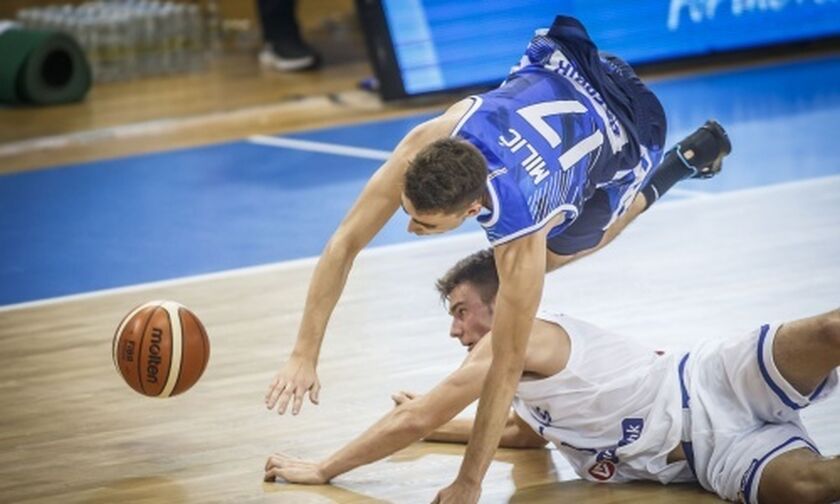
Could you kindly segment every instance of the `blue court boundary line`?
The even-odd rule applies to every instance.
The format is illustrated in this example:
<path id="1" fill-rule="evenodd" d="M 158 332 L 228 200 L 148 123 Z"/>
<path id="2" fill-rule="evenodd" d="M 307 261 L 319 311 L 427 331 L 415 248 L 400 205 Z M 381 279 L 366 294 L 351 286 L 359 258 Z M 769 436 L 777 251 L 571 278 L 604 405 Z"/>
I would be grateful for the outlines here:
<path id="1" fill-rule="evenodd" d="M 319 153 L 339 155 L 357 158 L 385 161 L 391 156 L 392 151 L 363 148 L 335 143 L 311 141 L 281 136 L 253 135 L 246 140 L 254 144 L 269 147 L 273 147 Z M 711 193 L 695 190 L 689 190 L 675 187 L 670 190 L 671 194 L 686 197 L 705 197 Z"/>

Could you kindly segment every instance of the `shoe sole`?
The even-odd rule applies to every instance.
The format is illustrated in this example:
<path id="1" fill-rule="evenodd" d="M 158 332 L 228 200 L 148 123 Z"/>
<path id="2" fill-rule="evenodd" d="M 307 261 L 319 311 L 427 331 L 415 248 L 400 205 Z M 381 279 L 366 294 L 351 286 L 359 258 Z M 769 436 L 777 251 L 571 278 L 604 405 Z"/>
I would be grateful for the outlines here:
<path id="1" fill-rule="evenodd" d="M 721 155 L 724 156 L 731 153 L 731 143 L 725 130 L 718 122 L 713 119 L 708 119 L 703 127 L 707 129 L 720 140 L 723 144 L 721 151 Z"/>
<path id="2" fill-rule="evenodd" d="M 718 174 L 722 169 L 723 158 L 731 153 L 732 146 L 727 134 L 723 127 L 718 122 L 713 119 L 708 119 L 702 128 L 707 129 L 722 145 L 719 154 L 706 169 L 700 169 L 693 178 L 710 178 Z"/>
<path id="3" fill-rule="evenodd" d="M 309 56 L 304 58 L 290 59 L 282 59 L 272 55 L 267 55 L 264 53 L 260 53 L 259 58 L 260 64 L 265 67 L 284 72 L 302 70 L 314 67 L 316 63 L 316 60 L 314 56 Z"/>

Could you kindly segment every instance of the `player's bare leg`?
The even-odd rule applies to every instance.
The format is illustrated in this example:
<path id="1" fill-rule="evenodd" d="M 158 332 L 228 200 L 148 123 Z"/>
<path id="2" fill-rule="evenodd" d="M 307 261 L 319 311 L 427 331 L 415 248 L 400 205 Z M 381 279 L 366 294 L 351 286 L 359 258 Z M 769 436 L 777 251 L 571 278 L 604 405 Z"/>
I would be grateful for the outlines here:
<path id="1" fill-rule="evenodd" d="M 802 448 L 787 452 L 771 460 L 763 470 L 759 484 L 758 496 L 761 503 L 779 504 L 798 503 L 796 504 L 828 503 L 840 500 L 840 458 L 824 458 L 808 449 Z"/>
<path id="2" fill-rule="evenodd" d="M 803 396 L 810 396 L 815 390 L 840 363 L 840 308 L 817 316 L 786 323 L 779 330 L 774 340 L 773 357 L 776 367 L 785 379 Z M 798 449 L 780 455 L 768 463 L 762 474 L 759 486 L 759 500 L 763 503 L 826 503 L 840 500 L 840 458 L 825 458 L 807 449 Z"/>
<path id="3" fill-rule="evenodd" d="M 786 323 L 779 329 L 774 341 L 773 356 L 777 368 L 784 378 L 802 395 L 809 396 L 825 380 L 829 373 L 840 365 L 840 309 L 836 309 L 817 316 Z"/>

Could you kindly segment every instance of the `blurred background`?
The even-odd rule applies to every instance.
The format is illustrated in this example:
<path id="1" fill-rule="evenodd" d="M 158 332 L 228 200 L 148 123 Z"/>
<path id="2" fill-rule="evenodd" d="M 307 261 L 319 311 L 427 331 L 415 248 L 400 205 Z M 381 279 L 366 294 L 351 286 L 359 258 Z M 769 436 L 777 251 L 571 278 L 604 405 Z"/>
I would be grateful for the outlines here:
<path id="1" fill-rule="evenodd" d="M 449 103 L 472 89 L 497 84 L 518 57 L 535 27 L 548 25 L 556 12 L 580 17 L 601 49 L 620 54 L 649 78 L 711 67 L 747 65 L 774 58 L 791 58 L 836 51 L 840 29 L 840 1 L 733 0 L 728 2 L 687 0 L 633 2 L 597 1 L 452 2 L 428 0 L 299 0 L 210 0 L 176 1 L 125 0 L 93 1 L 6 0 L 0 4 L 0 18 L 19 23 L 18 28 L 68 33 L 82 49 L 91 72 L 89 85 L 73 81 L 72 93 L 41 96 L 41 105 L 64 101 L 60 106 L 37 106 L 10 93 L 0 111 L 0 171 L 56 165 L 44 148 L 54 151 L 57 135 L 63 150 L 61 161 L 74 161 L 238 138 L 253 133 L 274 133 L 390 116 Z M 8 60 L 23 44 L 14 40 L 3 45 L 3 82 L 19 82 L 21 70 Z M 43 59 L 40 74 L 50 66 L 53 85 L 62 86 L 70 79 L 65 58 Z M 178 136 L 151 126 L 162 119 L 179 126 Z M 279 39 L 280 51 L 294 54 L 272 59 L 270 38 Z M 116 134 L 111 127 L 135 125 Z"/>

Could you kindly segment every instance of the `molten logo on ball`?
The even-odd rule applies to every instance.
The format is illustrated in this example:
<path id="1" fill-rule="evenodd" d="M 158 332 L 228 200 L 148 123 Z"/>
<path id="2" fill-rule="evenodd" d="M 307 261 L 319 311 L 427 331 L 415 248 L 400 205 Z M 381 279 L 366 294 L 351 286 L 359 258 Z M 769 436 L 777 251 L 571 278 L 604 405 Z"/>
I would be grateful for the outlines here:
<path id="1" fill-rule="evenodd" d="M 150 383 L 157 383 L 158 367 L 161 362 L 160 351 L 160 345 L 162 338 L 162 331 L 158 328 L 152 328 L 151 343 L 149 349 L 149 353 L 150 355 L 148 360 L 146 381 Z"/>

